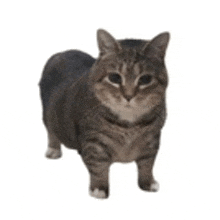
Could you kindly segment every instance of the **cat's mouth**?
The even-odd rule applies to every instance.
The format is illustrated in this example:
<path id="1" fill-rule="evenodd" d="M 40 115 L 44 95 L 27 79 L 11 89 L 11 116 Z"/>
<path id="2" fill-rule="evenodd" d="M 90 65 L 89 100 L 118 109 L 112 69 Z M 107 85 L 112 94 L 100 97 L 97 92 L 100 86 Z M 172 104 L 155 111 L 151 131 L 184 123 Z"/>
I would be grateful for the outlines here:
<path id="1" fill-rule="evenodd" d="M 126 104 L 125 107 L 129 109 L 133 108 L 132 107 L 130 104 Z"/>

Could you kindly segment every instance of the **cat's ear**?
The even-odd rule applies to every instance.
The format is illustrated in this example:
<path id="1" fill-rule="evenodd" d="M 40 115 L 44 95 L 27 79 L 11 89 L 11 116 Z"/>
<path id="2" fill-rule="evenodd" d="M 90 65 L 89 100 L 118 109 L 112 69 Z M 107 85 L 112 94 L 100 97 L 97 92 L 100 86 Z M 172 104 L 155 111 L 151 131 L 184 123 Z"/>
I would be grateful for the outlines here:
<path id="1" fill-rule="evenodd" d="M 111 52 L 119 52 L 120 48 L 120 47 L 119 43 L 115 40 L 113 36 L 112 36 L 106 31 L 102 29 L 99 29 L 97 32 L 97 36 L 98 44 L 100 52 L 101 55 Z"/>
<path id="2" fill-rule="evenodd" d="M 170 38 L 170 34 L 167 32 L 165 32 L 158 35 L 154 38 L 148 43 L 147 44 L 144 49 L 144 53 L 147 57 L 152 58 L 163 60 L 165 55 L 167 46 Z"/>

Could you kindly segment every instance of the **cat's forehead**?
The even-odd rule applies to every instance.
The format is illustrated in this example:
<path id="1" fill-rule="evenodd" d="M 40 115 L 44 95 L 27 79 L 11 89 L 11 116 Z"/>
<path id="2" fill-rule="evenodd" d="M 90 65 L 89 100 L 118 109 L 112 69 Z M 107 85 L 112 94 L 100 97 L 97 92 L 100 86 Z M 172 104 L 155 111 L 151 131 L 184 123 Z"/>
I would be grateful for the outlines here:
<path id="1" fill-rule="evenodd" d="M 118 69 L 118 70 L 120 73 L 121 74 L 125 76 L 128 75 L 132 75 L 136 76 L 142 73 L 140 72 L 143 72 L 143 69 L 140 64 L 141 63 L 132 63 L 125 62 L 121 63 Z"/>
<path id="2" fill-rule="evenodd" d="M 132 48 L 141 50 L 150 42 L 146 40 L 136 39 L 126 39 L 124 40 L 118 40 L 118 42 L 122 48 Z"/>
<path id="3" fill-rule="evenodd" d="M 142 53 L 140 49 L 134 48 L 123 48 L 117 55 L 117 57 L 118 61 L 122 63 L 122 62 L 125 63 L 132 65 L 138 62 L 144 61 L 146 58 L 143 53 Z"/>
<path id="4" fill-rule="evenodd" d="M 127 75 L 132 76 L 130 75 L 137 76 L 147 71 L 148 72 L 154 72 L 155 67 L 153 65 L 146 57 L 142 52 L 142 48 L 132 47 L 123 47 L 121 51 L 117 53 L 108 54 L 102 58 L 103 63 L 105 66 L 107 70 L 107 72 L 117 72 L 121 74 L 126 76 Z"/>
<path id="5" fill-rule="evenodd" d="M 142 74 L 146 72 L 154 72 L 154 70 L 152 66 L 152 65 L 142 62 L 128 63 L 130 62 L 122 62 L 118 67 L 118 72 L 123 75 L 125 76 L 129 75 L 129 76 L 133 75 L 135 77 Z"/>
<path id="6" fill-rule="evenodd" d="M 129 59 L 122 59 L 115 57 L 113 58 L 115 59 L 110 59 L 109 62 L 106 63 L 107 71 L 108 72 L 117 72 L 125 76 L 134 76 L 134 77 L 138 76 L 147 72 L 149 73 L 153 73 L 155 68 L 154 67 L 151 63 L 146 61 L 146 60 L 139 61 L 135 61 L 135 60 L 131 58 Z"/>

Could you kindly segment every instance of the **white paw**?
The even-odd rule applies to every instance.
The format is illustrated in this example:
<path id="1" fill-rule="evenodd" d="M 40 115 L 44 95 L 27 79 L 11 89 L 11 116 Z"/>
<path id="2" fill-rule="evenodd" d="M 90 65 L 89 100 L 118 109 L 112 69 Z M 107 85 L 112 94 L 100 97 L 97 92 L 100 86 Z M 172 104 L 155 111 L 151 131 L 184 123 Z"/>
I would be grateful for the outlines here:
<path id="1" fill-rule="evenodd" d="M 48 148 L 47 152 L 46 153 L 46 157 L 52 159 L 57 159 L 61 157 L 62 155 L 61 150 L 59 149 Z"/>
<path id="2" fill-rule="evenodd" d="M 150 191 L 155 192 L 157 192 L 159 189 L 159 183 L 155 181 L 151 184 L 150 189 Z"/>
<path id="3" fill-rule="evenodd" d="M 98 198 L 101 199 L 99 198 L 103 199 L 107 197 L 105 191 L 104 190 L 100 190 L 97 188 L 96 187 L 94 191 L 91 191 L 90 189 L 90 195 L 93 197 Z"/>

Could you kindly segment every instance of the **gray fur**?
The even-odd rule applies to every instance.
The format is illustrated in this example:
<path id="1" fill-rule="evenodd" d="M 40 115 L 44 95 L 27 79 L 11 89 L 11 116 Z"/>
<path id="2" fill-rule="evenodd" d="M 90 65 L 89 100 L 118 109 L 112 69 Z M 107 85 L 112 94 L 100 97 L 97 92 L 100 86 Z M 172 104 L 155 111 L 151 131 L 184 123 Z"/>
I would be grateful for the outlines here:
<path id="1" fill-rule="evenodd" d="M 67 148 L 77 149 L 81 156 L 90 174 L 90 188 L 91 194 L 99 198 L 108 197 L 109 191 L 109 185 L 108 176 L 110 165 L 115 162 L 129 162 L 136 161 L 139 172 L 138 182 L 141 189 L 151 191 L 155 191 L 157 185 L 153 177 L 152 170 L 153 166 L 159 147 L 160 133 L 165 121 L 166 115 L 165 94 L 168 80 L 164 60 L 165 52 L 169 38 L 169 33 L 160 34 L 151 41 L 137 40 L 116 40 L 107 32 L 103 30 L 98 30 L 98 43 L 100 52 L 100 56 L 96 60 L 88 55 L 79 51 L 70 51 L 57 54 L 52 57 L 47 63 L 40 83 L 44 114 L 44 122 L 48 132 L 49 140 L 49 149 L 47 156 L 51 158 L 57 158 L 61 156 L 60 143 L 64 144 Z M 119 85 L 109 81 L 108 76 L 112 73 L 119 73 L 124 82 Z M 141 75 L 151 74 L 152 82 L 142 87 L 138 85 Z M 129 101 L 125 98 L 129 96 Z M 55 76 L 59 78 L 54 80 Z"/>

